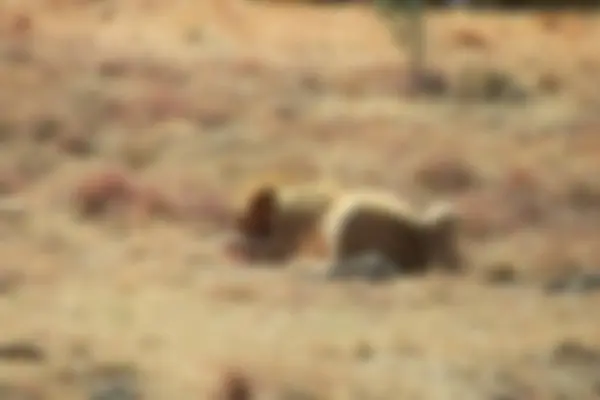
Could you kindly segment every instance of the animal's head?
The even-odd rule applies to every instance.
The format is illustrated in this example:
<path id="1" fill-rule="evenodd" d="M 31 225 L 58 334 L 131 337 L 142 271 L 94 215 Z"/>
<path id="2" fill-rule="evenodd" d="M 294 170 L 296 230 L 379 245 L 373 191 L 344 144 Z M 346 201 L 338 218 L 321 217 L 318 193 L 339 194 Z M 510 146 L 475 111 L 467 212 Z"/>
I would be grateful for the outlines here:
<path id="1" fill-rule="evenodd" d="M 429 207 L 425 212 L 423 216 L 423 223 L 426 239 L 426 243 L 427 251 L 433 261 L 451 272 L 461 272 L 464 268 L 464 260 L 462 256 L 458 238 L 459 234 L 460 217 L 450 203 L 440 202 Z"/>
<path id="2" fill-rule="evenodd" d="M 245 206 L 236 217 L 235 222 L 235 228 L 239 234 L 252 239 L 267 239 L 274 234 L 277 216 L 279 212 L 278 205 L 277 190 L 271 186 L 265 186 L 260 188 L 252 194 Z"/>
<path id="3" fill-rule="evenodd" d="M 305 246 L 314 232 L 316 224 L 328 203 L 325 196 L 307 194 L 301 190 L 284 192 L 282 189 L 270 184 L 265 184 L 250 192 L 236 214 L 233 228 L 235 237 L 232 244 L 239 255 L 248 260 L 263 261 L 284 261 L 293 256 Z"/>

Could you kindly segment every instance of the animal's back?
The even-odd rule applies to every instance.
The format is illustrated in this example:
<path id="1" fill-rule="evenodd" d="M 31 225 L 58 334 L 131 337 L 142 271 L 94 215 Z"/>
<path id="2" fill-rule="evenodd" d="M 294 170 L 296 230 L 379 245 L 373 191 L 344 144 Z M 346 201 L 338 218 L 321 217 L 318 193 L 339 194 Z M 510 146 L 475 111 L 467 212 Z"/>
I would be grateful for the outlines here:
<path id="1" fill-rule="evenodd" d="M 385 256 L 395 263 L 398 267 L 404 269 L 419 268 L 424 262 L 423 240 L 420 236 L 418 217 L 415 210 L 406 202 L 392 194 L 375 191 L 354 192 L 346 195 L 333 205 L 324 221 L 323 230 L 334 259 L 340 261 L 358 256 L 367 252 L 375 251 Z"/>

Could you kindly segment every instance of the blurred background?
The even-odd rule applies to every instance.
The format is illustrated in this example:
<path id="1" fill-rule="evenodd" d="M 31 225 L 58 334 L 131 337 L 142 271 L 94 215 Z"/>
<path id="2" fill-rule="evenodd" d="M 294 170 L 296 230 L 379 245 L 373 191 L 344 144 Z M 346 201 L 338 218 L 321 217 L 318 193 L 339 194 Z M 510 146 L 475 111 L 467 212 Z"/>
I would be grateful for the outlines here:
<path id="1" fill-rule="evenodd" d="M 600 320 L 598 315 L 600 260 L 600 20 L 597 1 L 482 1 L 102 0 L 3 0 L 0 4 L 0 400 L 272 399 L 276 400 L 359 399 L 587 400 L 600 398 Z M 461 241 L 468 259 L 468 273 L 455 279 L 436 275 L 393 280 L 377 286 L 366 282 L 331 282 L 321 279 L 326 266 L 296 261 L 269 268 L 235 263 L 222 248 L 231 226 L 232 208 L 248 185 L 268 177 L 283 185 L 328 181 L 347 187 L 379 187 L 421 204 L 436 200 L 454 201 L 461 216 Z"/>

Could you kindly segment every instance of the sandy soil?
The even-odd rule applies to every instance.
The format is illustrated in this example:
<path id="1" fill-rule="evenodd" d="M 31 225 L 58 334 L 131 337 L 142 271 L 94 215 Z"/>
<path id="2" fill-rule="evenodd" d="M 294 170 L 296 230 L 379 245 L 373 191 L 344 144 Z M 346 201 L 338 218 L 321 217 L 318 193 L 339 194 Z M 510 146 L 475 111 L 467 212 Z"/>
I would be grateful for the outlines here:
<path id="1" fill-rule="evenodd" d="M 135 399 L 134 387 L 144 399 L 502 399 L 600 399 L 600 292 L 549 293 L 545 284 L 578 271 L 600 271 L 600 65 L 598 16 L 442 12 L 430 15 L 428 64 L 447 85 L 444 96 L 419 100 L 405 96 L 407 49 L 393 41 L 376 16 L 363 6 L 328 7 L 278 6 L 237 1 L 67 0 L 5 1 L 0 8 L 0 399 Z M 226 258 L 219 245 L 227 231 L 228 203 L 245 183 L 274 171 L 290 181 L 330 178 L 349 186 L 378 185 L 415 199 L 455 199 L 465 216 L 464 240 L 471 271 L 459 279 L 440 276 L 404 279 L 379 285 L 325 282 L 300 263 L 268 269 L 239 265 Z M 493 69 L 501 69 L 521 95 L 497 102 L 467 101 L 459 94 Z M 496 284 L 502 270 L 513 271 L 512 282 Z"/>

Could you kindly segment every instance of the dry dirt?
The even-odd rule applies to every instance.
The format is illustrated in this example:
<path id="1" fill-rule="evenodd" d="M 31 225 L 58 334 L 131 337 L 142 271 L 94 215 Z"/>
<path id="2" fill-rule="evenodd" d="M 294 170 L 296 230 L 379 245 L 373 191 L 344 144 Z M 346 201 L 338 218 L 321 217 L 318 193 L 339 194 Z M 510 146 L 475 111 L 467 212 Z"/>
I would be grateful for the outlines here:
<path id="1" fill-rule="evenodd" d="M 578 270 L 600 272 L 600 16 L 441 12 L 428 16 L 428 64 L 450 87 L 441 98 L 406 97 L 406 50 L 394 45 L 380 21 L 364 6 L 330 7 L 274 6 L 229 0 L 104 0 L 4 0 L 0 12 L 0 400 L 49 399 L 273 399 L 277 400 L 490 399 L 600 399 L 600 292 L 547 293 L 543 285 Z M 377 185 L 421 201 L 437 198 L 456 199 L 465 217 L 464 240 L 471 271 L 461 279 L 438 276 L 404 279 L 383 284 L 323 282 L 297 264 L 268 269 L 235 264 L 219 247 L 228 222 L 228 202 L 247 181 L 276 170 L 286 180 L 333 179 L 346 185 Z M 464 100 L 461 90 L 492 69 L 502 69 L 521 94 L 495 103 Z M 498 284 L 502 270 L 514 280 Z"/>

